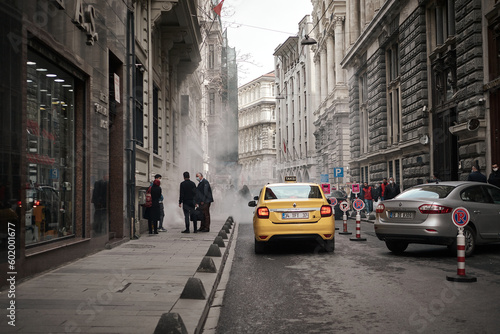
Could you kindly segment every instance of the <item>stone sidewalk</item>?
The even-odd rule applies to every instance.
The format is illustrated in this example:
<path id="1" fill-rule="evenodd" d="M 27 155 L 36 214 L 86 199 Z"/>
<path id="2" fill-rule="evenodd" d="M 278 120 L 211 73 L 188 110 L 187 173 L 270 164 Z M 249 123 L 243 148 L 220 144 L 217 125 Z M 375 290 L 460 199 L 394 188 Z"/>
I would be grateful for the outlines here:
<path id="1" fill-rule="evenodd" d="M 212 219 L 211 232 L 182 234 L 180 227 L 153 235 L 143 234 L 138 240 L 131 240 L 115 248 L 105 250 L 17 284 L 15 300 L 15 327 L 9 325 L 8 310 L 9 300 L 5 290 L 0 295 L 0 305 L 2 316 L 0 320 L 0 333 L 154 333 L 156 328 L 176 325 L 180 328 L 184 325 L 188 333 L 201 333 L 219 282 L 234 234 L 236 222 L 228 229 L 227 223 L 233 221 L 231 217 L 224 219 Z"/>

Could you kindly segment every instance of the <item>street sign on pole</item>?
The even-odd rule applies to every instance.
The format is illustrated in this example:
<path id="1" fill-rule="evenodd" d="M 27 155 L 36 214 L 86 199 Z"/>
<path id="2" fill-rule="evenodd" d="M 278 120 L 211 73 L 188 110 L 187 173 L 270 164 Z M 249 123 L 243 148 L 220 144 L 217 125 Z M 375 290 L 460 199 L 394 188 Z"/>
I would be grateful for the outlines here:
<path id="1" fill-rule="evenodd" d="M 323 194 L 330 194 L 330 184 L 321 184 L 323 192 L 325 193 Z"/>
<path id="2" fill-rule="evenodd" d="M 343 167 L 335 167 L 334 170 L 334 177 L 344 177 L 344 171 Z"/>
<path id="3" fill-rule="evenodd" d="M 321 174 L 321 183 L 329 183 L 329 175 L 327 174 Z"/>

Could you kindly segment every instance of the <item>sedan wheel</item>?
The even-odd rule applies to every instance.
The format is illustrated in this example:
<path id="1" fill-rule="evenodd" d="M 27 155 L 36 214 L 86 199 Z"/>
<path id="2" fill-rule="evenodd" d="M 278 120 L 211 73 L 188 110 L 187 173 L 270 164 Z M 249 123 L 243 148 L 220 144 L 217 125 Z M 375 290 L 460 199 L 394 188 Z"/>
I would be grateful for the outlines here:
<path id="1" fill-rule="evenodd" d="M 476 245 L 476 236 L 473 229 L 471 227 L 467 226 L 464 228 L 465 246 L 465 256 L 468 257 L 472 255 L 474 253 Z M 453 243 L 454 244 L 449 245 L 448 248 L 451 253 L 451 254 L 456 255 L 457 253 L 457 240 L 455 239 Z"/>
<path id="2" fill-rule="evenodd" d="M 404 252 L 408 246 L 408 244 L 407 242 L 391 240 L 386 240 L 385 242 L 387 247 L 390 251 L 394 253 L 399 254 Z"/>

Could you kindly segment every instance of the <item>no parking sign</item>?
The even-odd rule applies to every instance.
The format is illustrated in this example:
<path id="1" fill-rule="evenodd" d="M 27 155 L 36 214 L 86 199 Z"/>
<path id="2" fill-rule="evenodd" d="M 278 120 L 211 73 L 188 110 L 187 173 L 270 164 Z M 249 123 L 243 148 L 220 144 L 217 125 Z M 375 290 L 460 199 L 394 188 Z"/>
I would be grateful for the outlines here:
<path id="1" fill-rule="evenodd" d="M 470 215 L 467 209 L 463 207 L 458 207 L 452 211 L 452 220 L 455 225 L 460 228 L 461 228 L 465 227 L 468 223 L 470 219 Z"/>
<path id="2" fill-rule="evenodd" d="M 365 207 L 365 203 L 361 199 L 357 199 L 353 201 L 353 208 L 358 211 L 364 210 L 362 209 Z"/>
<path id="3" fill-rule="evenodd" d="M 344 212 L 348 211 L 349 209 L 349 205 L 346 201 L 342 201 L 339 205 L 340 209 Z"/>

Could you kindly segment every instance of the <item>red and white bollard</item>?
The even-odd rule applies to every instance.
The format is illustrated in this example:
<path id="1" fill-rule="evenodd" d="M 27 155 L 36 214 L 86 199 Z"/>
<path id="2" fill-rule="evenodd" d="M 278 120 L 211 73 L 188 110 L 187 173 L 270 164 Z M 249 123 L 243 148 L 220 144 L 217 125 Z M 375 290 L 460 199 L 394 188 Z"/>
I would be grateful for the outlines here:
<path id="1" fill-rule="evenodd" d="M 474 277 L 468 276 L 465 273 L 465 237 L 463 233 L 463 227 L 459 227 L 457 238 L 457 275 L 447 276 L 447 281 L 464 282 L 476 282 L 478 278 Z"/>
<path id="2" fill-rule="evenodd" d="M 343 217 L 343 232 L 339 232 L 339 234 L 346 235 L 350 235 L 353 233 L 349 232 L 348 233 L 347 226 L 347 215 L 345 211 L 344 210 Z"/>
<path id="3" fill-rule="evenodd" d="M 361 219 L 360 212 L 361 211 L 357 210 L 356 219 L 356 238 L 350 238 L 351 241 L 366 241 L 366 238 L 361 238 L 361 227 L 360 223 Z"/>
<path id="4" fill-rule="evenodd" d="M 457 275 L 461 276 L 465 276 L 465 237 L 463 233 L 463 228 L 460 228 L 457 237 Z"/>

